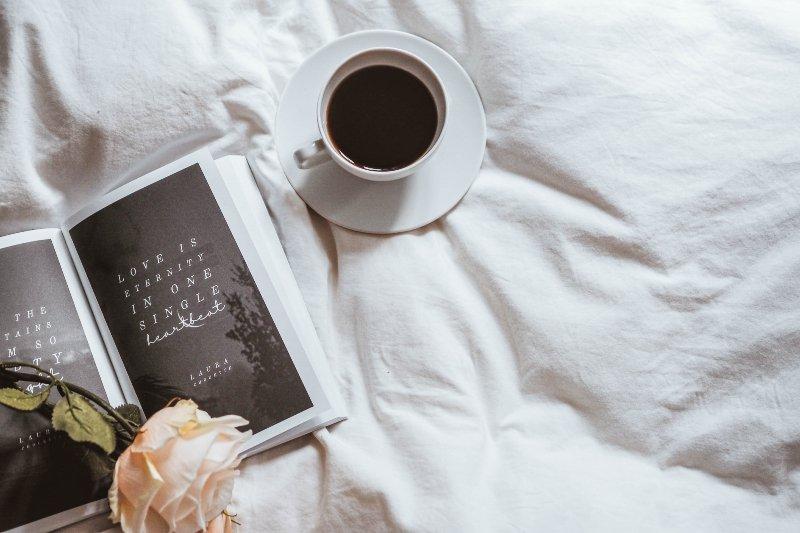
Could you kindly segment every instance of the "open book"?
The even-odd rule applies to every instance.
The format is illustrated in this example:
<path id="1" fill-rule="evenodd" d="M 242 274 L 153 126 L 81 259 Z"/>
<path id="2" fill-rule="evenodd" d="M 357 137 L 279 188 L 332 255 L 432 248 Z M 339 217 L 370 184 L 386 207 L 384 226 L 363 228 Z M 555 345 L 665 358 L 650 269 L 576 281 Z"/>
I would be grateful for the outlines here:
<path id="1" fill-rule="evenodd" d="M 136 402 L 148 416 L 176 397 L 190 397 L 213 416 L 236 414 L 248 419 L 253 433 L 244 453 L 249 455 L 345 418 L 342 406 L 316 333 L 245 158 L 233 155 L 214 161 L 206 150 L 185 157 L 109 193 L 66 220 L 60 229 L 43 229 L 0 237 L 0 355 L 4 361 L 18 360 L 33 363 L 105 397 L 113 405 Z M 106 486 L 95 486 L 71 454 L 67 436 L 53 430 L 45 416 L 0 409 L 0 531 L 17 528 L 35 530 L 53 529 L 106 510 Z M 39 385 L 29 384 L 29 392 L 37 392 Z"/>

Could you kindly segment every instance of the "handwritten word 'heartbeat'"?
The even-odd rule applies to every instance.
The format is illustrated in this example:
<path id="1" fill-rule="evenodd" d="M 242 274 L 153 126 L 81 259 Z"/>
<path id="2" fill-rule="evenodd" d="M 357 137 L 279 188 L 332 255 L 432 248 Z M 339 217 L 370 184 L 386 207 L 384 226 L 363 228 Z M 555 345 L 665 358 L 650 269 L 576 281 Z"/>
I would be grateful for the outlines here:
<path id="1" fill-rule="evenodd" d="M 148 347 L 162 341 L 175 334 L 187 328 L 198 328 L 205 325 L 204 321 L 210 317 L 218 313 L 226 308 L 225 304 L 215 300 L 212 308 L 206 312 L 195 316 L 194 313 L 189 313 L 187 318 L 178 313 L 179 324 L 173 326 L 162 333 L 151 337 L 150 332 L 146 336 L 146 344 Z"/>

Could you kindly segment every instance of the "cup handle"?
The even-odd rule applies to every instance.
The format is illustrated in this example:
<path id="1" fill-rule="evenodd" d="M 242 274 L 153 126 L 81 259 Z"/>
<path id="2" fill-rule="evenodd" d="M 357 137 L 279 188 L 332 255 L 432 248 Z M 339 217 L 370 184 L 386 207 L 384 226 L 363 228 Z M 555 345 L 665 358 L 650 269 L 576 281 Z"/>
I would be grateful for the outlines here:
<path id="1" fill-rule="evenodd" d="M 309 144 L 296 150 L 293 155 L 297 167 L 301 169 L 308 169 L 317 166 L 330 160 L 331 158 L 322 140 L 319 139 Z"/>

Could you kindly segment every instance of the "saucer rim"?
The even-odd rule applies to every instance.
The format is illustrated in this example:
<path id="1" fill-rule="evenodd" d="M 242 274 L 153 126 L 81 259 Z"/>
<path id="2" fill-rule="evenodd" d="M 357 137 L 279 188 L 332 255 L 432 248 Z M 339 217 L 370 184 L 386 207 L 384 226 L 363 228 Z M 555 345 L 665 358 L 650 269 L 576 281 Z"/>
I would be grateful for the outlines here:
<path id="1" fill-rule="evenodd" d="M 450 214 L 470 190 L 479 175 L 485 156 L 487 137 L 487 129 L 485 109 L 481 95 L 474 81 L 461 64 L 450 54 L 435 43 L 417 35 L 399 30 L 385 29 L 372 29 L 352 32 L 341 36 L 319 47 L 302 61 L 288 79 L 280 95 L 274 117 L 275 131 L 273 135 L 277 159 L 283 173 L 293 190 L 306 206 L 328 222 L 351 231 L 375 235 L 391 235 L 415 231 L 424 227 Z M 480 119 L 481 155 L 477 162 L 477 167 L 471 173 L 471 178 L 465 189 L 447 207 L 431 217 L 412 224 L 387 230 L 367 229 L 336 220 L 321 212 L 305 199 L 295 185 L 285 167 L 279 149 L 279 140 L 278 119 L 292 81 L 303 66 L 318 55 L 343 42 L 370 35 L 390 35 L 404 39 L 410 39 L 432 47 L 435 51 L 454 65 L 464 79 L 458 83 L 465 81 L 477 99 Z M 363 181 L 366 187 L 371 183 L 381 183 L 354 176 Z M 433 153 L 426 163 L 428 164 L 442 154 Z M 358 54 L 375 46 L 365 46 Z M 408 176 L 393 180 L 387 182 L 409 179 Z M 440 140 L 448 133 L 443 131 Z"/>

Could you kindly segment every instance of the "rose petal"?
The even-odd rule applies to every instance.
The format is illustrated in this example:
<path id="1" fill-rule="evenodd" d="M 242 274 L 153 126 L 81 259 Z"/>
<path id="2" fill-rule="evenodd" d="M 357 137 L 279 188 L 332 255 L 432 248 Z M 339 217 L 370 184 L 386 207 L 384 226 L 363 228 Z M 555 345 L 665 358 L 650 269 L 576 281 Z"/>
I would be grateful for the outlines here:
<path id="1" fill-rule="evenodd" d="M 186 498 L 186 493 L 198 476 L 199 471 L 204 463 L 204 459 L 217 436 L 213 433 L 208 433 L 200 437 L 188 440 L 179 438 L 174 439 L 160 450 L 154 451 L 155 459 L 160 466 L 160 473 L 166 482 L 152 504 L 165 517 L 174 516 L 180 500 Z M 202 528 L 204 522 L 198 522 L 198 529 Z M 167 520 L 174 529 L 175 525 L 172 520 Z"/>
<path id="2" fill-rule="evenodd" d="M 189 400 L 181 400 L 174 405 L 155 413 L 144 426 L 132 445 L 122 455 L 115 466 L 115 475 L 109 495 L 113 519 L 119 521 L 125 531 L 174 531 L 178 533 L 193 533 L 205 527 L 218 517 L 231 498 L 241 446 L 251 437 L 251 431 L 242 432 L 235 428 L 249 423 L 244 419 L 234 415 L 212 418 Z"/>
<path id="3" fill-rule="evenodd" d="M 181 400 L 174 406 L 164 408 L 152 415 L 140 430 L 132 445 L 135 451 L 146 451 L 158 449 L 170 439 L 176 436 L 180 427 L 192 420 L 197 420 L 197 405 L 189 400 Z"/>
<path id="4" fill-rule="evenodd" d="M 219 512 L 222 512 L 232 499 L 233 490 L 238 471 L 225 470 L 219 471 L 209 477 L 203 488 L 203 499 L 206 508 L 205 515 L 206 520 L 214 516 Z"/>
<path id="5" fill-rule="evenodd" d="M 163 484 L 162 480 L 157 470 L 146 454 L 130 453 L 128 456 L 127 465 L 123 464 L 118 473 L 118 489 L 125 494 L 133 509 L 133 513 L 122 513 L 121 518 L 122 527 L 126 531 L 142 531 L 146 523 L 152 522 L 152 517 L 148 521 L 148 513 L 151 502 Z"/>
<path id="6" fill-rule="evenodd" d="M 233 533 L 234 529 L 234 525 L 231 516 L 223 513 L 218 516 L 207 524 L 206 529 L 206 533 Z"/>

